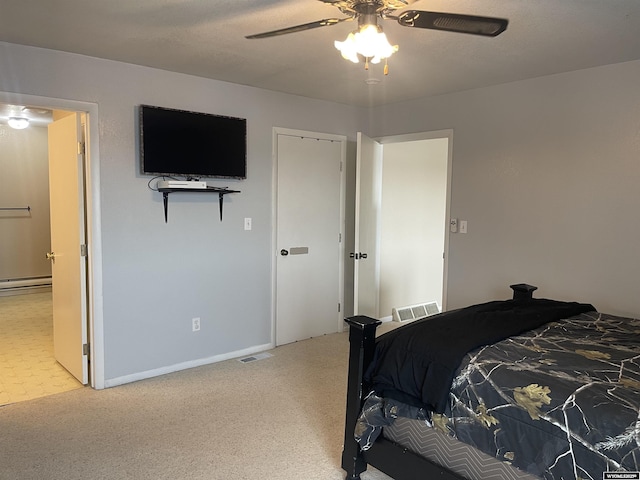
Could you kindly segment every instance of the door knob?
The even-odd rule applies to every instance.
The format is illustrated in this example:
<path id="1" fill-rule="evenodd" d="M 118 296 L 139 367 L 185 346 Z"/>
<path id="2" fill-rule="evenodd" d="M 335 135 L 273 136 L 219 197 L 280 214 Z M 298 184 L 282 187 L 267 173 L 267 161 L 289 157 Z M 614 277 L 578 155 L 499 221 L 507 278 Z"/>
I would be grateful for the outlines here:
<path id="1" fill-rule="evenodd" d="M 48 260 L 55 261 L 55 253 L 53 252 L 47 252 L 46 255 L 46 257 Z"/>
<path id="2" fill-rule="evenodd" d="M 284 249 L 281 249 L 280 253 L 282 257 L 283 256 L 287 256 L 289 254 L 288 250 Z"/>

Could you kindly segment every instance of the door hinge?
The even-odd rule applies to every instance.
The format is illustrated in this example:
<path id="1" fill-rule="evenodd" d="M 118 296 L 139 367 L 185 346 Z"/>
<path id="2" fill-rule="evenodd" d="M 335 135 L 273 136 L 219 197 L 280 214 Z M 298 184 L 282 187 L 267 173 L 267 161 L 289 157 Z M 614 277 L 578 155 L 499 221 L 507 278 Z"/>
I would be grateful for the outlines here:
<path id="1" fill-rule="evenodd" d="M 339 243 L 343 242 L 342 241 L 342 233 L 339 233 Z"/>
<path id="2" fill-rule="evenodd" d="M 342 312 L 341 311 L 341 305 L 342 304 L 338 303 L 338 313 Z"/>
<path id="3" fill-rule="evenodd" d="M 83 355 L 84 355 L 88 356 L 90 353 L 90 347 L 88 343 L 84 343 L 86 344 L 83 344 Z"/>
<path id="4" fill-rule="evenodd" d="M 87 245 L 85 244 L 81 244 L 80 247 L 80 255 L 84 257 L 86 257 L 88 256 L 87 249 Z"/>
<path id="5" fill-rule="evenodd" d="M 85 143 L 83 142 L 78 142 L 78 154 L 80 155 L 84 155 L 85 153 Z"/>

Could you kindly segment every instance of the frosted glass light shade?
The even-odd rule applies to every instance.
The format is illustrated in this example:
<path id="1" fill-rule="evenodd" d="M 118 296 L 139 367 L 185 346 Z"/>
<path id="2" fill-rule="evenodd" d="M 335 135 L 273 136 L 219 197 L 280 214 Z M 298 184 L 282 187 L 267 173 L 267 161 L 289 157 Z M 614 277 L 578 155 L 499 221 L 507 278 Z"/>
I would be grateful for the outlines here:
<path id="1" fill-rule="evenodd" d="M 398 45 L 391 46 L 386 36 L 382 31 L 380 27 L 376 25 L 363 25 L 358 31 L 350 33 L 347 37 L 344 42 L 335 41 L 334 45 L 341 53 L 344 58 L 355 63 L 359 62 L 358 54 L 366 58 L 372 63 L 379 63 L 381 60 L 389 57 L 398 50 Z"/>
<path id="2" fill-rule="evenodd" d="M 28 127 L 29 125 L 29 121 L 27 118 L 19 117 L 11 117 L 12 118 L 9 118 L 7 123 L 11 127 L 15 129 L 23 129 Z"/>

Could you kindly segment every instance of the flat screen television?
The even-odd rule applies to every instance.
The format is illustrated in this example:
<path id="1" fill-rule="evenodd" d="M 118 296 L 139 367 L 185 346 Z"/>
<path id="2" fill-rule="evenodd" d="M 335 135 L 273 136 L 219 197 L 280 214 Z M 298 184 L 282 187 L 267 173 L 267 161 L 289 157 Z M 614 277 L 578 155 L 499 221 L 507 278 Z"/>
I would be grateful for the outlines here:
<path id="1" fill-rule="evenodd" d="M 141 173 L 160 176 L 193 178 L 210 177 L 245 179 L 247 174 L 246 155 L 246 119 L 186 111 L 147 105 L 140 105 L 139 110 L 140 140 L 140 157 Z"/>

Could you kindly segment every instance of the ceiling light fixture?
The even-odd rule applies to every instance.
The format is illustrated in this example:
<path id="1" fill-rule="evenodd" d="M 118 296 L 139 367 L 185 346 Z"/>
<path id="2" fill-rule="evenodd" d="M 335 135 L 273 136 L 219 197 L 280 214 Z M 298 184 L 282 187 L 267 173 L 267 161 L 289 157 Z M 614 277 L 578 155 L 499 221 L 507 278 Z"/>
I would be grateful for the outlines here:
<path id="1" fill-rule="evenodd" d="M 376 6 L 372 4 L 364 4 L 359 6 L 358 13 L 358 30 L 351 32 L 343 42 L 335 41 L 334 45 L 341 52 L 342 57 L 355 63 L 360 62 L 360 57 L 364 57 L 365 61 L 365 69 L 368 70 L 369 62 L 376 64 L 383 60 L 385 60 L 398 50 L 398 45 L 391 45 L 388 40 L 381 27 L 377 25 L 378 14 L 376 10 Z M 385 62 L 384 74 L 388 75 L 388 66 Z"/>
<path id="2" fill-rule="evenodd" d="M 505 31 L 508 25 L 508 19 L 451 13 L 445 13 L 416 10 L 405 10 L 398 15 L 392 14 L 397 10 L 402 9 L 414 0 L 320 0 L 325 3 L 336 7 L 347 17 L 337 18 L 330 18 L 246 36 L 247 39 L 259 39 L 272 37 L 335 25 L 344 22 L 358 20 L 358 29 L 350 34 L 344 42 L 334 41 L 335 47 L 340 50 L 344 58 L 358 64 L 362 56 L 365 60 L 365 69 L 368 69 L 369 63 L 377 63 L 389 57 L 399 49 L 397 45 L 391 46 L 378 24 L 378 18 L 395 20 L 404 27 L 445 31 L 494 37 Z M 388 65 L 385 60 L 384 74 L 388 75 Z"/>
<path id="3" fill-rule="evenodd" d="M 386 59 L 398 50 L 398 45 L 391 45 L 380 27 L 376 25 L 365 25 L 360 27 L 357 31 L 349 33 L 344 42 L 335 41 L 334 45 L 341 53 L 344 58 L 355 63 L 359 63 L 359 55 L 365 58 L 365 68 L 368 68 L 368 62 L 375 64 L 379 63 L 382 59 Z M 388 74 L 388 68 L 385 68 L 385 75 Z"/>
<path id="4" fill-rule="evenodd" d="M 23 129 L 28 127 L 29 125 L 29 121 L 27 118 L 21 117 L 10 117 L 7 122 L 10 127 L 16 129 Z"/>

